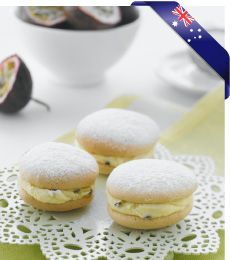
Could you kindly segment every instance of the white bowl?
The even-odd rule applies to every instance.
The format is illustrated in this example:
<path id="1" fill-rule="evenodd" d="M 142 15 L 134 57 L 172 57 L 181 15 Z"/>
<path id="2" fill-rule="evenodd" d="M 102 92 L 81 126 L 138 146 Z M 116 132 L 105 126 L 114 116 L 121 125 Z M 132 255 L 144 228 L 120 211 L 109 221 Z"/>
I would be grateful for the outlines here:
<path id="1" fill-rule="evenodd" d="M 93 31 L 71 30 L 48 28 L 26 23 L 16 16 L 20 37 L 23 41 L 24 47 L 29 51 L 31 56 L 44 67 L 52 73 L 60 82 L 77 85 L 88 85 L 93 84 L 103 79 L 105 72 L 121 58 L 129 47 L 135 36 L 139 23 L 139 18 L 132 23 L 109 29 Z"/>

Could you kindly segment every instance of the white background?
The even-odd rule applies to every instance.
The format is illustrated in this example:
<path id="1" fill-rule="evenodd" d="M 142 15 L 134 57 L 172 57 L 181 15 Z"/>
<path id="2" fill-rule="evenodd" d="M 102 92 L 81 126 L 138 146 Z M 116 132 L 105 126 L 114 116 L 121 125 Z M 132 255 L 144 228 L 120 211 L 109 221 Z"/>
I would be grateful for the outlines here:
<path id="1" fill-rule="evenodd" d="M 106 100 L 102 100 L 98 90 L 98 94 L 93 103 L 83 107 L 77 106 L 75 115 L 69 116 L 69 124 L 61 124 L 56 119 L 59 112 L 64 105 L 59 110 L 56 102 L 50 93 L 55 89 L 55 96 L 57 97 L 57 87 L 46 83 L 50 87 L 45 91 L 45 86 L 39 80 L 35 85 L 35 94 L 43 98 L 48 102 L 52 103 L 53 107 L 52 115 L 45 115 L 42 111 L 38 112 L 34 106 L 30 105 L 23 113 L 20 117 L 16 116 L 11 118 L 0 116 L 0 163 L 8 164 L 15 160 L 25 149 L 36 143 L 52 138 L 75 125 L 80 116 L 95 108 L 103 106 L 107 100 L 113 97 L 115 91 L 125 92 L 125 88 L 129 88 L 124 83 L 120 86 L 110 87 L 112 80 L 109 85 L 105 87 L 102 95 L 107 96 Z M 230 32 L 229 28 L 230 20 L 230 5 L 228 0 L 196 0 L 181 0 L 180 2 L 184 7 L 197 6 L 194 8 L 189 8 L 194 17 L 196 17 L 205 28 L 207 23 L 214 20 L 223 23 L 223 17 L 218 8 L 216 14 L 216 5 L 225 5 L 225 20 L 226 36 L 225 38 L 226 48 L 229 52 L 230 42 Z M 3 27 L 6 23 L 5 18 L 9 16 L 0 8 L 0 31 L 1 35 L 0 54 L 0 59 L 5 57 L 7 53 L 15 52 L 19 41 L 11 42 L 14 37 L 12 35 L 12 30 L 14 26 L 12 22 L 7 19 L 7 27 Z M 226 131 L 225 135 L 226 141 L 226 189 L 226 231 L 230 231 L 230 224 L 229 217 L 230 213 L 229 209 L 230 187 L 229 189 L 230 177 L 230 162 L 229 158 L 230 152 L 229 146 L 230 142 L 230 98 L 226 102 L 226 115 L 225 113 L 226 122 L 225 127 Z M 148 20 L 156 25 L 154 31 L 155 38 L 159 37 L 160 31 L 160 38 L 163 44 L 163 38 L 170 38 L 170 44 L 168 44 L 166 49 L 173 45 L 175 49 L 177 44 L 179 48 L 183 45 L 180 40 L 171 34 L 165 28 L 162 21 L 153 14 L 149 15 Z M 93 4 L 98 5 L 129 5 L 132 1 L 120 0 L 113 1 L 108 0 L 80 1 L 72 0 L 60 1 L 62 0 L 50 1 L 46 0 L 46 5 L 63 5 L 72 5 L 76 4 L 81 5 Z M 152 90 L 151 94 L 155 95 L 156 84 L 154 80 L 148 89 L 143 83 L 139 87 L 142 92 L 149 92 L 149 89 Z M 226 250 L 225 258 L 230 260 L 229 246 L 230 236 L 230 232 L 226 232 L 225 246 Z M 42 4 L 37 0 L 21 0 L 20 5 L 28 5 L 32 4 L 37 5 Z M 16 5 L 20 2 L 17 0 L 1 0 L 2 5 Z M 210 10 L 207 6 L 213 5 L 212 15 L 209 14 Z M 82 91 L 77 90 L 76 96 L 81 96 Z M 68 103 L 62 99 L 57 99 L 63 104 Z M 3 37 L 8 38 L 7 42 L 2 41 Z M 110 78 L 115 74 L 111 70 Z M 55 122 L 55 128 L 49 125 Z M 51 117 L 53 122 L 47 123 L 50 119 Z M 138 46 L 137 39 L 134 45 Z M 206 10 L 201 9 L 202 4 Z M 125 59 L 119 63 L 125 63 Z M 162 52 L 166 48 L 161 48 Z M 115 66 L 113 71 L 117 71 Z M 134 86 L 130 85 L 129 89 Z M 44 130 L 40 133 L 41 128 Z M 65 91 L 59 89 L 60 92 Z M 113 89 L 113 93 L 109 92 Z M 38 72 L 33 73 L 38 75 Z M 139 35 L 139 42 L 141 40 Z M 117 67 L 121 65 L 117 64 Z"/>
<path id="2" fill-rule="evenodd" d="M 39 67 L 34 60 L 26 52 L 22 52 L 22 46 L 14 17 L 12 8 L 6 7 L 0 7 L 0 33 L 1 37 L 0 54 L 0 61 L 13 53 L 18 53 L 24 58 L 31 69 L 34 80 L 34 91 L 33 96 L 47 102 L 51 107 L 51 112 L 46 112 L 43 108 L 36 105 L 31 102 L 21 113 L 14 115 L 4 115 L 0 114 L 0 165 L 8 165 L 16 161 L 22 153 L 34 145 L 45 141 L 52 140 L 75 127 L 78 121 L 85 115 L 103 107 L 114 98 L 120 95 L 137 93 L 155 97 L 158 96 L 190 108 L 199 97 L 179 92 L 160 81 L 155 73 L 162 59 L 169 54 L 188 48 L 186 44 L 151 10 L 147 7 L 143 8 L 142 15 L 142 19 L 140 29 L 132 46 L 123 58 L 110 70 L 104 83 L 90 88 L 75 88 L 63 85 L 58 85 L 50 80 L 46 72 L 46 68 Z M 215 25 L 224 27 L 224 9 L 220 7 L 191 7 L 188 11 L 205 27 L 209 27 Z"/>

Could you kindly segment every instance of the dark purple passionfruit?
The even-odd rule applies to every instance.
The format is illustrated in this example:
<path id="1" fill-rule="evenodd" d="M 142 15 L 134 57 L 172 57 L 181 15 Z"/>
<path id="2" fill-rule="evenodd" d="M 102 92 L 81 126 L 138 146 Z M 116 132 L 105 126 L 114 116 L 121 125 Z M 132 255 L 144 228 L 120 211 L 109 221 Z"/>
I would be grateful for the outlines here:
<path id="1" fill-rule="evenodd" d="M 70 7 L 64 7 L 67 19 L 72 25 L 75 29 L 86 30 L 91 30 L 104 29 L 111 28 L 115 26 L 121 22 L 121 12 L 119 7 L 113 6 L 74 6 Z"/>
<path id="2" fill-rule="evenodd" d="M 19 56 L 13 55 L 4 60 L 0 65 L 0 111 L 6 113 L 13 113 L 17 112 L 26 106 L 29 101 L 32 100 L 45 106 L 48 110 L 50 108 L 41 101 L 31 98 L 32 92 L 32 80 L 30 72 L 25 64 Z"/>
<path id="3" fill-rule="evenodd" d="M 64 7 L 60 6 L 29 6 L 25 7 L 19 7 L 18 12 L 17 12 L 19 17 L 23 20 L 30 23 L 46 27 L 63 28 L 68 27 L 66 17 L 64 10 Z"/>

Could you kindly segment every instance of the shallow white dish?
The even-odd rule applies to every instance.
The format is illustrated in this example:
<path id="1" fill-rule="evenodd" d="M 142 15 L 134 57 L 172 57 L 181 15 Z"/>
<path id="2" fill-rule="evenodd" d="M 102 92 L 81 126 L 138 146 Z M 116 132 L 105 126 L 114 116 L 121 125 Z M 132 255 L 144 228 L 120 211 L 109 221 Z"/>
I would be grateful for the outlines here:
<path id="1" fill-rule="evenodd" d="M 48 28 L 27 23 L 23 21 L 15 15 L 17 21 L 18 31 L 20 34 L 20 40 L 22 40 L 26 51 L 28 51 L 34 59 L 44 67 L 61 83 L 76 85 L 88 85 L 96 83 L 102 80 L 105 72 L 121 58 L 127 50 L 133 40 L 139 25 L 139 17 L 134 22 L 114 28 L 102 30 L 89 30 L 85 31 L 81 30 L 71 30 Z"/>
<path id="2" fill-rule="evenodd" d="M 178 52 L 172 55 L 165 58 L 162 62 L 162 64 L 158 67 L 162 69 L 157 71 L 157 75 L 169 86 L 189 93 L 198 94 L 204 94 L 217 87 L 221 85 L 219 84 L 223 84 L 223 80 L 214 72 L 213 73 L 209 73 L 203 70 L 195 64 L 191 58 L 190 54 L 185 51 L 183 52 Z"/>

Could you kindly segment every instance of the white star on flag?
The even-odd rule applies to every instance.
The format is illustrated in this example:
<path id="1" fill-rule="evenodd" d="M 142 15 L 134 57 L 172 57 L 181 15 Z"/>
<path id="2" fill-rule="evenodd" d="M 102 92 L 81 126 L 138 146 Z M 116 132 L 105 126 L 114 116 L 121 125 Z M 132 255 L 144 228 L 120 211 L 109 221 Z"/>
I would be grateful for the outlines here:
<path id="1" fill-rule="evenodd" d="M 178 26 L 178 22 L 174 20 L 172 23 L 173 26 L 176 27 Z"/>
<path id="2" fill-rule="evenodd" d="M 202 30 L 200 28 L 196 30 L 192 28 L 188 31 L 190 31 L 191 35 L 191 38 L 189 38 L 188 37 L 187 42 L 191 43 L 190 42 L 193 40 L 191 39 L 192 38 L 195 40 L 197 39 L 200 40 L 202 39 L 202 33 L 201 35 Z M 198 35 L 197 33 L 198 31 Z M 193 35 L 195 36 L 192 36 Z"/>

